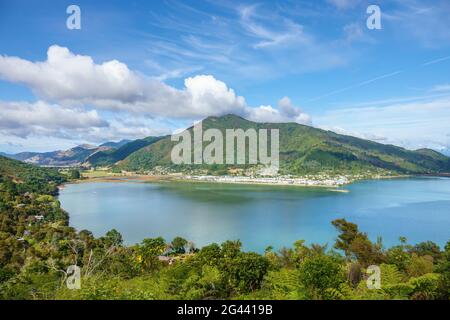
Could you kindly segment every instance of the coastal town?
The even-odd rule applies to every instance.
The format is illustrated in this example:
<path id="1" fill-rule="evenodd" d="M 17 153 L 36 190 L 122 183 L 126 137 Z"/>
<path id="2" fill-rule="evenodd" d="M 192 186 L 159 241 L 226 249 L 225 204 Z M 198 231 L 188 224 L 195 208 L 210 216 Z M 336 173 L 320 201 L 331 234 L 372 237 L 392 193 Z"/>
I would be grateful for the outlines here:
<path id="1" fill-rule="evenodd" d="M 81 178 L 78 182 L 101 181 L 137 181 L 148 182 L 169 181 L 209 183 L 240 184 L 268 185 L 275 186 L 294 186 L 317 187 L 330 187 L 335 188 L 347 185 L 356 181 L 368 179 L 387 179 L 406 176 L 394 175 L 391 173 L 379 174 L 371 173 L 347 175 L 349 174 L 330 174 L 324 173 L 299 176 L 289 175 L 265 175 L 256 173 L 230 171 L 223 175 L 215 175 L 205 172 L 197 170 L 182 172 L 177 172 L 164 167 L 159 167 L 155 170 L 144 172 L 135 172 L 127 171 L 113 172 L 105 167 L 102 171 L 93 169 L 81 171 Z"/>
<path id="2" fill-rule="evenodd" d="M 209 175 L 193 176 L 187 175 L 189 176 L 183 176 L 183 179 L 187 180 L 207 182 L 218 183 L 243 184 L 253 184 L 276 185 L 285 185 L 308 186 L 316 186 L 335 187 L 347 184 L 351 182 L 349 178 L 345 176 L 329 177 L 324 176 L 308 177 L 294 177 L 286 176 L 264 177 L 238 176 L 215 176 Z"/>

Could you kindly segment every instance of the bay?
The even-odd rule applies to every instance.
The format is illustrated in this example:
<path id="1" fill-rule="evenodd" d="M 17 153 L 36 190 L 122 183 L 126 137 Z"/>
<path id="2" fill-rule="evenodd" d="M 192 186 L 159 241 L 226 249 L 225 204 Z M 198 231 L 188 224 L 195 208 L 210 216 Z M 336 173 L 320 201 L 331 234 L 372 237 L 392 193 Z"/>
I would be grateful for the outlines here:
<path id="1" fill-rule="evenodd" d="M 121 232 L 127 244 L 137 243 L 145 238 L 162 236 L 169 241 L 176 236 L 181 236 L 192 241 L 199 247 L 212 243 L 240 239 L 244 249 L 261 252 L 270 245 L 276 249 L 292 245 L 295 240 L 303 239 L 308 243 L 333 244 L 337 235 L 330 221 L 342 217 L 356 224 L 374 240 L 380 235 L 386 247 L 397 244 L 399 236 L 405 236 L 410 244 L 430 240 L 442 246 L 450 239 L 450 178 L 419 177 L 397 179 L 362 181 L 340 188 L 336 190 L 320 188 L 282 186 L 270 186 L 173 182 L 155 183 L 129 182 L 94 182 L 66 185 L 59 197 L 63 208 L 70 213 L 70 225 L 79 230 L 88 229 L 99 237 L 114 228 Z"/>

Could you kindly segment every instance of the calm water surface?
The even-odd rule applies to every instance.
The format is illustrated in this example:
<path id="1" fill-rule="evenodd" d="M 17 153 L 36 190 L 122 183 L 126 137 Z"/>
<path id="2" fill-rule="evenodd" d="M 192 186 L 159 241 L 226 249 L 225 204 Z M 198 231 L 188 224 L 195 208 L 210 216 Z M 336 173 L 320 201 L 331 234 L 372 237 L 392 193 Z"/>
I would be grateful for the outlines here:
<path id="1" fill-rule="evenodd" d="M 269 244 L 277 248 L 291 245 L 295 240 L 303 239 L 310 243 L 332 244 L 337 234 L 330 222 L 337 218 L 344 218 L 355 223 L 374 240 L 379 234 L 387 246 L 398 244 L 398 236 L 406 236 L 410 243 L 431 240 L 441 245 L 450 239 L 450 178 L 411 178 L 360 182 L 341 188 L 350 191 L 345 193 L 316 188 L 284 187 L 191 183 L 100 182 L 67 185 L 61 192 L 60 199 L 63 208 L 69 212 L 71 225 L 79 230 L 88 228 L 98 237 L 113 228 L 121 232 L 128 244 L 136 243 L 147 237 L 163 236 L 167 241 L 178 235 L 193 241 L 198 246 L 230 239 L 241 239 L 245 249 L 262 252 Z"/>

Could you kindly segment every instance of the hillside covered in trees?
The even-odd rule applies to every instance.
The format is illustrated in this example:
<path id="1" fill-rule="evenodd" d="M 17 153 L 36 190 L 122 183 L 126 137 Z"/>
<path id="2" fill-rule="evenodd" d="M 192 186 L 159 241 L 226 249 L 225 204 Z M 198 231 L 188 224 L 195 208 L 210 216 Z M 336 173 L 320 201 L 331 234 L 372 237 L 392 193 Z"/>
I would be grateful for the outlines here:
<path id="1" fill-rule="evenodd" d="M 147 138 L 130 141 L 127 142 L 115 149 L 111 149 L 97 152 L 93 154 L 84 160 L 84 163 L 89 166 L 99 167 L 106 166 L 111 166 L 115 164 L 115 163 L 124 159 L 131 154 L 138 150 L 158 141 L 164 137 L 147 137 Z"/>
<path id="2" fill-rule="evenodd" d="M 390 174 L 409 174 L 450 173 L 450 158 L 430 149 L 422 149 L 414 151 L 391 145 L 387 145 L 350 136 L 342 135 L 333 132 L 295 123 L 259 123 L 250 121 L 234 115 L 227 115 L 220 117 L 208 117 L 202 123 L 204 131 L 210 128 L 215 128 L 220 130 L 225 138 L 225 129 L 279 129 L 280 166 L 281 174 L 301 175 L 326 173 L 330 174 L 359 174 L 363 173 Z M 151 170 L 158 166 L 171 168 L 176 171 L 190 169 L 185 165 L 173 165 L 171 161 L 171 150 L 177 142 L 173 142 L 169 135 L 132 153 L 119 163 L 119 168 L 132 171 L 139 171 Z M 224 171 L 227 165 L 203 165 L 203 168 L 212 171 Z M 186 129 L 192 132 L 193 128 Z M 209 143 L 204 142 L 204 147 Z"/>
<path id="3" fill-rule="evenodd" d="M 270 246 L 263 254 L 242 251 L 238 240 L 196 248 L 194 244 L 178 237 L 169 242 L 162 238 L 148 238 L 133 246 L 124 246 L 122 237 L 118 231 L 112 230 L 97 239 L 89 230 L 76 230 L 68 225 L 69 218 L 55 197 L 58 185 L 67 179 L 54 170 L 40 168 L 0 157 L 0 299 L 253 299 L 450 299 L 450 240 L 443 249 L 431 241 L 414 245 L 408 244 L 405 238 L 400 238 L 399 245 L 389 248 L 383 248 L 381 241 L 374 243 L 354 224 L 342 219 L 332 221 L 339 233 L 333 248 L 315 244 L 307 246 L 303 240 L 296 241 L 291 248 L 284 248 L 276 253 Z M 81 289 L 71 290 L 66 287 L 67 269 L 71 264 L 81 267 Z M 379 266 L 381 271 L 381 289 L 368 289 L 366 268 L 374 264 Z"/>

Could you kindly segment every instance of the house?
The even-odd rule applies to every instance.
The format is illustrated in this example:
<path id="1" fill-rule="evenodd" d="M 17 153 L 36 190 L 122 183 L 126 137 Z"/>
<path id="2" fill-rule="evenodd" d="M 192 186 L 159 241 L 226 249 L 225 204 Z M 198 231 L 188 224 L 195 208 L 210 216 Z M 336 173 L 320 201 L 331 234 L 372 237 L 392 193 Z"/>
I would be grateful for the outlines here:
<path id="1" fill-rule="evenodd" d="M 175 260 L 171 257 L 160 255 L 159 257 L 158 255 L 158 260 L 162 262 L 169 263 L 167 264 L 171 265 L 173 264 Z"/>

